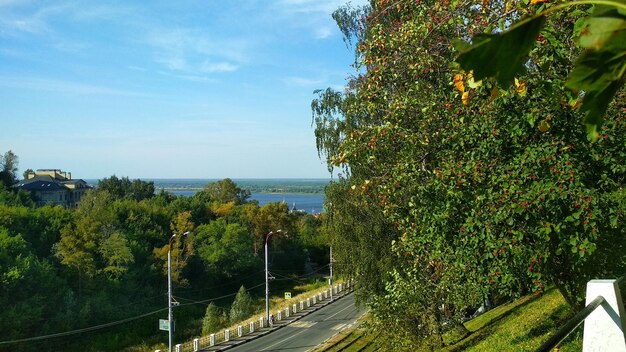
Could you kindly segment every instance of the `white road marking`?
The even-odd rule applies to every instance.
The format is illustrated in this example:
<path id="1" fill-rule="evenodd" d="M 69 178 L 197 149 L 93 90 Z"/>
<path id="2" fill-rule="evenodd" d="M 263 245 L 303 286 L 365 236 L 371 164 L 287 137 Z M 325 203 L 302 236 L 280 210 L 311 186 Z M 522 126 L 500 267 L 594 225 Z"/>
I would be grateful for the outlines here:
<path id="1" fill-rule="evenodd" d="M 345 310 L 350 308 L 354 308 L 354 306 L 348 306 L 343 309 L 332 315 L 325 319 L 324 320 L 324 321 L 328 320 L 337 315 Z"/>
<path id="2" fill-rule="evenodd" d="M 334 326 L 331 329 L 331 330 L 340 331 L 345 327 L 349 326 L 346 324 L 339 324 Z"/>
<path id="3" fill-rule="evenodd" d="M 295 337 L 298 335 L 307 331 L 308 330 L 304 329 L 303 330 L 284 339 L 261 350 L 261 351 L 265 351 L 270 349 L 277 345 L 278 345 Z"/>
<path id="4" fill-rule="evenodd" d="M 297 321 L 293 323 L 288 326 L 299 328 L 308 328 L 316 324 L 317 324 L 317 322 L 311 321 Z"/>

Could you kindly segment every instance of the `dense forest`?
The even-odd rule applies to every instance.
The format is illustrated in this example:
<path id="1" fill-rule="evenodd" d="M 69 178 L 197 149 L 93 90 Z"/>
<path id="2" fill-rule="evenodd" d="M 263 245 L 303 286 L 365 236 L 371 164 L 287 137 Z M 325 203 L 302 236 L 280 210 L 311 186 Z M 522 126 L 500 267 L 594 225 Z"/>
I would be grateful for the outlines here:
<path id="1" fill-rule="evenodd" d="M 222 326 L 256 310 L 260 305 L 240 310 L 241 302 L 263 296 L 263 247 L 266 234 L 279 228 L 284 231 L 270 240 L 270 266 L 278 281 L 325 269 L 328 263 L 328 249 L 317 217 L 299 212 L 290 212 L 286 204 L 272 203 L 262 206 L 248 200 L 249 194 L 229 179 L 211 183 L 192 197 L 177 197 L 165 192 L 156 193 L 152 183 L 113 176 L 100 180 L 98 186 L 88 192 L 74 210 L 52 205 L 36 208 L 31 195 L 23 191 L 15 192 L 11 186 L 17 181 L 17 156 L 9 151 L 2 156 L 0 192 L 0 304 L 4 307 L 0 312 L 1 350 L 26 351 L 36 350 L 93 351 L 117 350 L 167 341 L 167 334 L 158 331 L 158 320 L 167 318 L 167 257 L 171 235 L 190 232 L 189 236 L 176 236 L 172 246 L 172 270 L 174 298 L 181 304 L 175 309 L 177 341 L 202 334 L 203 316 L 212 317 L 218 322 L 204 322 L 204 330 Z M 239 304 L 229 308 L 238 290 Z M 41 340 L 36 338 L 54 334 L 58 336 Z"/>
<path id="2" fill-rule="evenodd" d="M 549 287 L 556 287 L 574 311 L 584 303 L 586 281 L 596 278 L 618 278 L 626 273 L 625 191 L 626 175 L 626 122 L 624 2 L 600 5 L 546 1 L 479 1 L 373 0 L 366 7 L 343 6 L 333 13 L 349 49 L 354 50 L 354 71 L 346 83 L 346 90 L 320 89 L 311 104 L 319 153 L 327 157 L 329 169 L 341 173 L 340 181 L 329 186 L 326 192 L 327 225 L 332 236 L 333 254 L 357 283 L 357 295 L 371 309 L 374 330 L 401 350 L 436 350 L 444 347 L 443 332 L 454 327 L 464 337 L 462 322 L 484 303 L 498 304 L 532 292 L 539 294 Z"/>

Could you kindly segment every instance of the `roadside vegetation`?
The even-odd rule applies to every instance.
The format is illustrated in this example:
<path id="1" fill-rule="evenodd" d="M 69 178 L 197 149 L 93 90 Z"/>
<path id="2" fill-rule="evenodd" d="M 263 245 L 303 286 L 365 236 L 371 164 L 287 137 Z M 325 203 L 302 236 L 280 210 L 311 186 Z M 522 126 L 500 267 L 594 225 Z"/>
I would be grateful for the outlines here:
<path id="1" fill-rule="evenodd" d="M 36 208 L 30 194 L 11 189 L 17 178 L 17 156 L 9 152 L 2 156 L 0 191 L 0 302 L 5 308 L 0 313 L 0 349 L 23 350 L 101 351 L 138 350 L 167 340 L 167 333 L 158 330 L 158 319 L 167 319 L 167 257 L 171 235 L 177 234 L 172 244 L 173 297 L 179 304 L 174 310 L 176 323 L 175 340 L 182 341 L 201 335 L 208 306 L 212 306 L 216 316 L 213 323 L 205 321 L 205 331 L 232 324 L 260 311 L 264 305 L 264 266 L 263 245 L 268 232 L 282 229 L 269 242 L 270 270 L 276 278 L 271 285 L 273 299 L 288 291 L 298 292 L 313 285 L 322 285 L 329 261 L 328 248 L 319 218 L 305 213 L 289 211 L 287 204 L 272 203 L 262 206 L 248 200 L 249 194 L 229 179 L 211 183 L 192 197 L 176 196 L 166 192 L 155 193 L 154 183 L 113 176 L 100 180 L 98 186 L 85 195 L 76 209 L 48 206 Z M 31 339 L 58 333 L 54 338 Z M 189 230 L 189 236 L 180 236 Z"/>
<path id="2" fill-rule="evenodd" d="M 495 306 L 554 287 L 573 311 L 583 306 L 586 281 L 596 278 L 618 278 L 626 273 L 625 193 L 626 171 L 626 93 L 623 86 L 626 64 L 624 32 L 626 6 L 619 2 L 525 1 L 481 1 L 373 0 L 365 7 L 342 6 L 333 14 L 349 50 L 354 50 L 354 71 L 343 90 L 320 89 L 311 104 L 318 150 L 339 178 L 326 189 L 326 228 L 331 238 L 338 271 L 355 279 L 358 299 L 370 309 L 372 329 L 395 350 L 438 350 L 447 346 L 446 335 L 452 325 L 460 336 L 469 332 L 463 321 L 483 305 Z"/>
<path id="3" fill-rule="evenodd" d="M 467 331 L 461 335 L 455 330 L 445 332 L 443 336 L 446 346 L 438 351 L 452 352 L 457 351 L 501 351 L 505 350 L 524 351 L 534 351 L 544 342 L 566 321 L 569 316 L 570 308 L 557 289 L 551 289 L 542 294 L 530 294 L 512 302 L 503 304 L 463 324 Z M 361 319 L 358 326 L 352 329 L 340 333 L 315 351 L 320 352 L 344 351 L 348 352 L 367 351 L 414 351 L 417 346 L 413 346 L 405 348 L 394 348 L 393 335 L 384 336 L 370 329 L 372 316 L 368 315 Z M 580 351 L 582 347 L 582 327 L 578 327 L 559 347 L 559 351 Z"/>

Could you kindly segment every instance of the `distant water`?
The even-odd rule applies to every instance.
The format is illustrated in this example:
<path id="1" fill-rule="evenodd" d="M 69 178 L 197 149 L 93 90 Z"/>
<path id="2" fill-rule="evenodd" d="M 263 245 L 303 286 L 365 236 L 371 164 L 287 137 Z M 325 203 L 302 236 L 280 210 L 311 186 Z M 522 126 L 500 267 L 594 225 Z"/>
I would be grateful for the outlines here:
<path id="1" fill-rule="evenodd" d="M 315 214 L 319 213 L 323 210 L 324 196 L 323 194 L 304 194 L 300 193 L 296 194 L 292 193 L 251 193 L 249 200 L 254 200 L 258 201 L 260 206 L 273 202 L 284 202 L 288 204 L 289 209 L 295 208 L 311 214 Z M 177 196 L 193 196 L 198 190 L 169 190 L 165 190 Z"/>
<path id="2" fill-rule="evenodd" d="M 286 202 L 290 209 L 294 208 L 313 214 L 319 213 L 323 210 L 324 196 L 323 190 L 330 180 L 324 179 L 232 179 L 240 188 L 251 190 L 251 195 L 250 200 L 258 200 L 260 207 L 271 202 Z M 192 196 L 197 192 L 201 190 L 209 183 L 218 181 L 220 179 L 143 179 L 141 180 L 154 182 L 156 191 L 164 190 L 178 196 Z M 91 186 L 96 186 L 99 180 L 86 180 Z"/>

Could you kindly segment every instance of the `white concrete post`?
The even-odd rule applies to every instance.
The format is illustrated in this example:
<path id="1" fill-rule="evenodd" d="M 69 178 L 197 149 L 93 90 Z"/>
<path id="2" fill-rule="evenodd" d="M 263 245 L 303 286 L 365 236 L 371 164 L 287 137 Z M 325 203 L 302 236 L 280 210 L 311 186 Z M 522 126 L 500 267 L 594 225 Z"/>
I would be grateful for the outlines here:
<path id="1" fill-rule="evenodd" d="M 210 346 L 215 346 L 215 334 L 210 334 L 209 338 L 209 342 Z"/>
<path id="2" fill-rule="evenodd" d="M 293 312 L 295 315 L 297 311 L 296 308 L 297 307 L 295 303 L 292 305 L 293 311 Z"/>
<path id="3" fill-rule="evenodd" d="M 266 325 L 265 324 L 264 325 L 265 321 L 264 317 L 260 317 L 259 320 L 260 328 L 262 328 Z"/>
<path id="4" fill-rule="evenodd" d="M 343 284 L 339 284 L 339 291 L 343 291 Z"/>
<path id="5" fill-rule="evenodd" d="M 230 331 L 231 330 L 228 329 L 224 330 L 224 339 L 225 341 L 229 341 L 230 339 Z"/>
<path id="6" fill-rule="evenodd" d="M 199 338 L 195 338 L 193 341 L 193 346 L 194 352 L 196 352 L 200 350 L 200 347 Z"/>
<path id="7" fill-rule="evenodd" d="M 249 325 L 249 333 L 253 333 L 254 331 L 254 322 L 250 322 Z"/>
<path id="8" fill-rule="evenodd" d="M 583 346 L 583 352 L 600 351 L 626 352 L 626 347 L 624 331 L 626 327 L 626 317 L 620 291 L 616 280 L 592 280 L 587 283 L 586 300 L 586 306 L 598 296 L 603 296 L 607 301 L 594 310 L 584 321 Z"/>
<path id="9" fill-rule="evenodd" d="M 311 298 L 307 298 L 307 302 L 306 300 L 307 304 L 307 308 L 311 306 Z"/>
<path id="10" fill-rule="evenodd" d="M 182 344 L 176 344 L 175 347 L 175 352 L 183 352 L 182 349 Z"/>
<path id="11" fill-rule="evenodd" d="M 285 308 L 285 316 L 286 318 L 290 316 L 290 310 L 289 308 Z"/>
<path id="12" fill-rule="evenodd" d="M 300 311 L 304 310 L 304 301 L 300 301 Z"/>
<path id="13" fill-rule="evenodd" d="M 282 320 L 282 311 L 278 310 L 280 311 L 277 311 L 277 320 Z"/>
<path id="14" fill-rule="evenodd" d="M 243 326 L 240 325 L 237 327 L 238 337 L 241 337 L 243 334 Z"/>
<path id="15" fill-rule="evenodd" d="M 317 296 L 314 295 L 313 298 L 313 305 L 315 305 L 317 300 Z"/>
<path id="16" fill-rule="evenodd" d="M 325 290 L 324 293 L 324 299 L 328 298 L 328 290 Z"/>
<path id="17" fill-rule="evenodd" d="M 161 350 L 156 350 L 153 352 L 161 352 Z"/>

